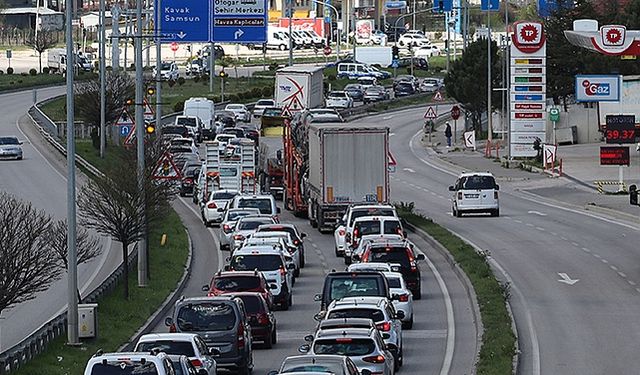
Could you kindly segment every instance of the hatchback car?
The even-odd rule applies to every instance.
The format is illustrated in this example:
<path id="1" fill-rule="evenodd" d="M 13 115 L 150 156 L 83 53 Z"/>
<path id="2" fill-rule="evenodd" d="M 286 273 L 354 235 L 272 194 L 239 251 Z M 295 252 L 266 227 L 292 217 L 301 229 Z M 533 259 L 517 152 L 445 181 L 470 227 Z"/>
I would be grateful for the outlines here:
<path id="1" fill-rule="evenodd" d="M 393 375 L 396 367 L 395 359 L 392 353 L 387 347 L 376 329 L 349 328 L 351 329 L 336 329 L 319 331 L 311 344 L 303 344 L 298 350 L 302 353 L 308 353 L 308 355 L 320 355 L 324 354 L 348 356 L 354 363 L 360 371 L 366 370 L 372 373 L 384 375 Z"/>
<path id="2" fill-rule="evenodd" d="M 366 105 L 371 102 L 376 102 L 384 100 L 388 100 L 390 98 L 389 94 L 386 89 L 382 86 L 371 86 L 365 90 L 363 101 Z"/>
<path id="3" fill-rule="evenodd" d="M 362 101 L 363 99 L 364 93 L 364 89 L 365 89 L 362 85 L 358 84 L 348 84 L 344 87 L 344 91 L 354 100 L 352 101 Z"/>
<path id="4" fill-rule="evenodd" d="M 250 271 L 225 271 L 219 270 L 212 278 L 209 284 L 202 287 L 203 292 L 207 292 L 208 296 L 215 296 L 227 294 L 232 294 L 242 292 L 253 292 L 261 294 L 270 307 L 273 302 L 273 296 L 270 290 L 270 287 L 264 275 L 260 272 L 256 270 Z"/>
<path id="5" fill-rule="evenodd" d="M 421 275 L 418 263 L 426 259 L 423 253 L 415 254 L 413 248 L 413 244 L 406 240 L 399 241 L 387 240 L 383 241 L 368 242 L 359 260 L 364 263 L 369 262 L 399 264 L 398 271 L 402 274 L 409 289 L 412 292 L 415 299 L 421 299 Z"/>
<path id="6" fill-rule="evenodd" d="M 0 159 L 5 158 L 14 158 L 18 160 L 23 159 L 23 151 L 21 145 L 23 144 L 15 137 L 0 137 Z"/>
<path id="7" fill-rule="evenodd" d="M 168 355 L 169 360 L 170 359 L 175 375 L 210 375 L 205 369 L 197 369 L 189 360 L 185 355 Z"/>
<path id="8" fill-rule="evenodd" d="M 273 217 L 276 222 L 278 221 L 278 214 L 280 213 L 280 209 L 281 208 L 277 207 L 275 198 L 269 194 L 262 194 L 258 195 L 239 195 L 234 198 L 230 203 L 229 208 L 258 208 L 262 214 L 269 215 Z"/>
<path id="9" fill-rule="evenodd" d="M 344 119 L 336 109 L 326 108 L 318 108 L 309 110 L 310 122 L 315 123 L 339 123 L 344 122 Z"/>
<path id="10" fill-rule="evenodd" d="M 252 337 L 253 341 L 261 341 L 267 349 L 271 349 L 273 345 L 277 343 L 277 335 L 276 318 L 267 302 L 260 293 L 248 292 L 236 293 L 232 295 L 243 300 L 246 312 L 251 328 Z"/>
<path id="11" fill-rule="evenodd" d="M 326 108 L 351 108 L 353 105 L 353 99 L 344 91 L 331 91 L 327 96 L 325 103 Z"/>
<path id="12" fill-rule="evenodd" d="M 392 302 L 396 310 L 404 312 L 404 316 L 401 320 L 403 329 L 412 329 L 414 320 L 413 317 L 413 294 L 408 288 L 401 273 L 397 272 L 383 272 L 389 284 L 391 294 L 395 297 Z"/>
<path id="13" fill-rule="evenodd" d="M 358 245 L 354 248 L 350 249 L 351 253 L 351 262 L 356 262 L 356 264 L 359 264 L 362 255 L 364 251 L 370 243 L 375 242 L 381 242 L 386 243 L 390 241 L 404 241 L 404 236 L 397 234 L 374 234 L 372 235 L 363 235 L 358 242 Z M 376 265 L 381 264 L 376 262 Z M 392 269 L 387 271 L 392 271 Z"/>
<path id="14" fill-rule="evenodd" d="M 465 172 L 460 175 L 453 186 L 449 186 L 449 191 L 453 192 L 452 199 L 452 212 L 454 216 L 461 217 L 463 213 L 480 213 L 487 212 L 494 216 L 499 216 L 499 206 L 498 193 L 499 187 L 495 180 L 494 176 L 488 172 Z"/>
<path id="15" fill-rule="evenodd" d="M 185 164 L 182 170 L 181 174 L 182 176 L 179 191 L 179 195 L 183 197 L 194 194 L 195 179 L 196 180 L 203 165 L 199 164 Z"/>
<path id="16" fill-rule="evenodd" d="M 388 216 L 363 216 L 355 219 L 353 225 L 353 230 L 345 235 L 345 240 L 347 244 L 352 249 L 358 247 L 361 237 L 368 235 L 406 235 L 399 218 Z M 346 253 L 345 254 L 345 260 L 347 260 Z"/>
<path id="17" fill-rule="evenodd" d="M 225 210 L 224 215 L 222 221 L 220 225 L 221 229 L 218 234 L 218 239 L 220 246 L 220 250 L 230 250 L 230 245 L 232 241 L 233 232 L 235 229 L 236 224 L 239 219 L 246 216 L 259 215 L 260 211 L 256 208 L 240 208 L 236 209 L 229 209 Z"/>
<path id="18" fill-rule="evenodd" d="M 227 104 L 225 108 L 226 111 L 230 111 L 234 113 L 236 121 L 250 122 L 251 118 L 251 114 L 247 108 L 244 104 Z"/>
<path id="19" fill-rule="evenodd" d="M 256 118 L 261 117 L 263 113 L 266 108 L 274 107 L 275 105 L 275 101 L 271 99 L 261 99 L 256 102 L 256 103 L 253 108 L 253 116 Z"/>
<path id="20" fill-rule="evenodd" d="M 383 274 L 379 272 L 331 272 L 325 276 L 322 293 L 314 295 L 314 300 L 321 302 L 320 310 L 323 312 L 332 301 L 339 300 L 347 297 L 366 296 L 377 296 L 386 298 L 390 300 L 392 299 L 387 281 Z"/>
<path id="21" fill-rule="evenodd" d="M 351 233 L 355 219 L 364 216 L 389 216 L 398 217 L 394 207 L 390 205 L 353 204 L 349 206 L 345 214 L 340 221 L 339 224 L 334 232 L 335 250 L 335 255 L 339 257 L 344 255 L 346 245 L 345 238 L 347 233 Z"/>
<path id="22" fill-rule="evenodd" d="M 420 82 L 419 87 L 419 91 L 422 92 L 429 92 L 427 93 L 439 91 L 441 87 L 441 83 L 439 79 L 435 78 L 425 78 Z"/>
<path id="23" fill-rule="evenodd" d="M 84 371 L 84 375 L 101 375 L 124 374 L 168 375 L 174 375 L 172 369 L 173 366 L 167 354 L 162 352 L 156 351 L 143 353 L 141 352 L 129 352 L 103 353 L 100 351 L 89 359 Z"/>
<path id="24" fill-rule="evenodd" d="M 413 84 L 409 82 L 402 81 L 395 85 L 394 89 L 394 93 L 395 97 L 400 97 L 405 96 L 412 95 L 416 93 L 416 89 L 414 85 Z"/>
<path id="25" fill-rule="evenodd" d="M 371 372 L 367 370 L 360 372 L 355 364 L 349 357 L 340 355 L 328 355 L 330 354 L 315 355 L 307 354 L 309 355 L 292 356 L 285 358 L 280 368 L 280 371 L 271 371 L 267 375 L 274 375 L 286 373 L 295 373 L 314 374 L 319 373 L 323 374 L 346 375 L 371 375 Z"/>
<path id="26" fill-rule="evenodd" d="M 202 338 L 198 334 L 184 333 L 154 333 L 142 335 L 138 340 L 134 349 L 135 352 L 149 352 L 153 349 L 158 349 L 163 352 L 170 355 L 185 355 L 196 369 L 202 368 L 206 370 L 208 374 L 215 375 L 217 366 L 214 356 L 219 354 L 218 350 L 213 348 L 208 348 Z"/>
<path id="27" fill-rule="evenodd" d="M 158 76 L 156 67 L 153 68 L 153 74 L 157 79 L 166 80 L 177 80 L 179 76 L 179 72 L 176 62 L 166 62 L 162 61 L 160 68 L 160 73 Z"/>
<path id="28" fill-rule="evenodd" d="M 226 189 L 212 191 L 208 199 L 201 208 L 202 220 L 206 227 L 214 223 L 219 223 L 223 220 L 225 205 L 238 194 L 238 190 Z"/>
<path id="29" fill-rule="evenodd" d="M 244 304 L 240 298 L 224 296 L 181 298 L 175 303 L 173 315 L 165 319 L 165 324 L 169 326 L 170 332 L 179 332 L 196 333 L 201 336 L 209 348 L 216 348 L 220 353 L 216 358 L 218 368 L 229 369 L 243 375 L 248 375 L 253 367 L 252 339 L 250 327 L 246 315 Z"/>
<path id="30" fill-rule="evenodd" d="M 307 234 L 303 232 L 299 232 L 297 228 L 294 224 L 283 224 L 282 223 L 278 224 L 262 225 L 255 231 L 258 233 L 262 232 L 283 231 L 289 233 L 294 245 L 298 247 L 300 252 L 300 258 L 301 268 L 304 268 L 305 264 L 304 238 L 306 238 Z"/>
<path id="31" fill-rule="evenodd" d="M 249 240 L 269 240 L 273 239 L 282 240 L 282 242 L 285 246 L 284 250 L 286 251 L 286 255 L 290 256 L 295 264 L 294 277 L 298 277 L 300 273 L 300 268 L 302 268 L 302 259 L 301 252 L 299 246 L 295 244 L 293 239 L 289 232 L 283 231 L 267 231 L 259 232 L 259 228 L 252 235 L 251 233 Z"/>

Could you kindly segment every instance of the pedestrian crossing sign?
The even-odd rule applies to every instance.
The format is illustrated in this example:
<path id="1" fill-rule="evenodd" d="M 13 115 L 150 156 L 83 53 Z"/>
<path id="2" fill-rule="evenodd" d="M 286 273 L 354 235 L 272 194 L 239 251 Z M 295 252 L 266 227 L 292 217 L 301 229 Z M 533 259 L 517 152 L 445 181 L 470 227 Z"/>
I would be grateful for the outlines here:
<path id="1" fill-rule="evenodd" d="M 436 119 L 437 117 L 436 111 L 435 111 L 433 107 L 430 106 L 425 113 L 424 116 L 425 119 Z"/>

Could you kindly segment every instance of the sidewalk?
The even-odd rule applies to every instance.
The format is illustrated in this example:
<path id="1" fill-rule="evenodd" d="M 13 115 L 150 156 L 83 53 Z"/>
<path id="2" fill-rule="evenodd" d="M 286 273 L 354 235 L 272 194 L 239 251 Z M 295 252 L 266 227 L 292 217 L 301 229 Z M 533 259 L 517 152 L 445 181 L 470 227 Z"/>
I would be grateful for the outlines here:
<path id="1" fill-rule="evenodd" d="M 558 146 L 558 158 L 563 160 L 563 177 L 552 177 L 544 173 L 530 172 L 517 168 L 505 168 L 496 158 L 495 150 L 490 158 L 485 158 L 485 141 L 479 142 L 477 151 L 464 149 L 462 142 L 458 139 L 452 147 L 447 148 L 443 124 L 432 136 L 432 149 L 443 160 L 469 170 L 490 171 L 500 183 L 509 183 L 513 188 L 564 203 L 595 211 L 602 211 L 636 221 L 640 213 L 640 208 L 629 205 L 629 195 L 612 195 L 599 193 L 594 182 L 602 180 L 618 181 L 618 167 L 599 166 L 599 149 L 604 143 Z M 627 187 L 631 184 L 640 184 L 640 155 L 636 156 L 635 146 L 631 145 L 632 165 L 623 169 L 624 182 Z M 499 150 L 500 159 L 506 156 L 506 147 L 502 146 Z M 618 186 L 604 186 L 604 190 L 612 192 L 617 190 Z M 430 146 L 425 142 L 425 147 Z"/>

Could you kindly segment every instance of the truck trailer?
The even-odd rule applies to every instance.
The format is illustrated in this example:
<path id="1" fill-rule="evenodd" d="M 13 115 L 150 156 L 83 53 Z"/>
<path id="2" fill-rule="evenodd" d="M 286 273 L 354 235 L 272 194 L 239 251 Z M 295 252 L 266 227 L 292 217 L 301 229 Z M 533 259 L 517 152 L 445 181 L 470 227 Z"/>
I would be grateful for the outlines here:
<path id="1" fill-rule="evenodd" d="M 255 150 L 253 141 L 245 138 L 231 139 L 228 143 L 216 141 L 211 141 L 205 142 L 205 168 L 203 168 L 204 176 L 201 176 L 202 184 L 199 188 L 202 193 L 202 201 L 206 202 L 209 195 L 212 191 L 223 189 L 231 189 L 248 194 L 256 194 L 255 163 Z"/>

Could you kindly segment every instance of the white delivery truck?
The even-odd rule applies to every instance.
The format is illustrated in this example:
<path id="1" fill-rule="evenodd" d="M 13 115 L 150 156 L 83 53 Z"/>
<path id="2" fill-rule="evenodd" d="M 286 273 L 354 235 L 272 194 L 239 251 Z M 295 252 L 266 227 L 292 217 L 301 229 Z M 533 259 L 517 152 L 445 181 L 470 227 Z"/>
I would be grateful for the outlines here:
<path id="1" fill-rule="evenodd" d="M 278 27 L 269 25 L 267 31 L 267 38 L 266 47 L 269 49 L 277 49 L 283 51 L 289 49 L 289 42 L 288 29 Z"/>
<path id="2" fill-rule="evenodd" d="M 233 189 L 248 194 L 255 194 L 257 191 L 257 182 L 255 176 L 255 150 L 253 141 L 245 138 L 233 138 L 228 143 L 224 144 L 218 141 L 211 141 L 205 142 L 205 167 L 203 171 L 205 175 L 198 181 L 203 185 L 198 187 L 202 195 L 200 198 L 208 196 L 210 192 L 222 189 Z"/>
<path id="3" fill-rule="evenodd" d="M 277 107 L 282 108 L 284 114 L 291 115 L 304 109 L 311 109 L 320 107 L 324 104 L 323 81 L 323 67 L 298 67 L 292 66 L 279 69 L 276 72 L 276 78 L 274 99 Z"/>
<path id="4" fill-rule="evenodd" d="M 215 109 L 213 101 L 202 97 L 193 97 L 185 100 L 183 112 L 184 116 L 194 116 L 200 119 L 202 126 L 202 138 L 208 140 L 212 140 L 216 137 L 215 126 Z"/>
<path id="5" fill-rule="evenodd" d="M 66 71 L 67 60 L 66 57 L 66 49 L 49 49 L 48 52 L 47 61 L 47 65 L 51 73 L 60 73 L 64 74 Z M 82 71 L 90 72 L 93 67 L 91 62 L 88 58 L 84 56 L 80 56 L 76 55 L 75 60 L 75 64 L 78 69 Z"/>
<path id="6" fill-rule="evenodd" d="M 392 63 L 392 46 L 372 46 L 370 47 L 366 46 L 364 47 L 358 47 L 356 50 L 355 60 L 359 63 L 362 63 L 370 65 L 378 65 L 382 67 L 389 67 Z"/>

